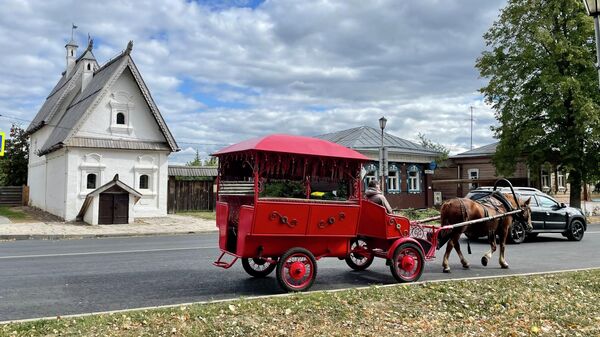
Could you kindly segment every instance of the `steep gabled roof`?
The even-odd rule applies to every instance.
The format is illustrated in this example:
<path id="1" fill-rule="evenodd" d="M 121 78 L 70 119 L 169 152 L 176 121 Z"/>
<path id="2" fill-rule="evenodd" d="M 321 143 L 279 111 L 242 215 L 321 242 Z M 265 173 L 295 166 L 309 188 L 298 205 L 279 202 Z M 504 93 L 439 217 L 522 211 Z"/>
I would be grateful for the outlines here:
<path id="1" fill-rule="evenodd" d="M 323 139 L 357 150 L 378 150 L 381 146 L 381 130 L 376 129 L 368 126 L 362 126 L 354 128 L 340 131 L 332 133 L 315 136 L 315 138 Z M 411 154 L 417 154 L 435 156 L 440 153 L 426 148 L 418 144 L 384 132 L 384 146 L 391 152 Z"/>
<path id="2" fill-rule="evenodd" d="M 498 142 L 490 144 L 484 146 L 467 151 L 453 156 L 450 156 L 450 158 L 465 158 L 476 157 L 491 156 L 496 152 L 496 148 L 498 144 Z"/>
<path id="3" fill-rule="evenodd" d="M 130 70 L 160 129 L 171 151 L 178 151 L 179 149 L 175 140 L 167 126 L 150 94 L 148 89 L 130 55 L 131 45 L 125 51 L 99 69 L 95 71 L 94 76 L 84 90 L 76 96 L 63 114 L 44 145 L 42 147 L 39 153 L 40 156 L 56 150 L 66 145 L 78 145 L 69 143 L 78 129 L 85 120 L 90 109 L 99 103 L 100 99 L 106 95 L 110 87 L 120 76 L 126 69 Z"/>

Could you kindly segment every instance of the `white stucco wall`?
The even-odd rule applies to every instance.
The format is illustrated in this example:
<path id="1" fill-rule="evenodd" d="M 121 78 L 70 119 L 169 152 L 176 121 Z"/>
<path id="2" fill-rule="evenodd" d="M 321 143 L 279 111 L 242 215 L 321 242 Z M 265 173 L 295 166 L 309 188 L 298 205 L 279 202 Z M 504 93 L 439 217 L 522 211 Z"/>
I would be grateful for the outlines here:
<path id="1" fill-rule="evenodd" d="M 167 189 L 168 175 L 167 152 L 100 149 L 76 148 L 69 148 L 68 155 L 69 160 L 68 169 L 68 175 L 73 178 L 68 181 L 66 211 L 65 220 L 74 220 L 79 212 L 87 194 L 94 190 L 86 188 L 87 174 L 97 174 L 96 188 L 106 184 L 114 178 L 115 174 L 119 174 L 119 180 L 140 192 L 143 196 L 133 208 L 130 216 L 143 217 L 165 216 L 167 212 Z M 139 185 L 139 177 L 143 174 L 149 175 L 149 189 L 141 189 Z"/>
<path id="2" fill-rule="evenodd" d="M 66 174 L 66 160 L 67 158 L 65 149 L 61 149 L 46 156 L 46 169 L 45 210 L 60 217 L 65 218 L 65 200 L 66 192 L 65 188 Z"/>
<path id="3" fill-rule="evenodd" d="M 150 110 L 130 71 L 126 69 L 116 82 L 110 88 L 108 94 L 104 96 L 96 107 L 95 113 L 89 115 L 81 127 L 76 134 L 76 137 L 107 138 L 116 138 L 132 140 L 153 141 L 166 141 L 156 122 Z M 116 125 L 116 112 L 123 112 L 126 116 L 125 125 Z"/>

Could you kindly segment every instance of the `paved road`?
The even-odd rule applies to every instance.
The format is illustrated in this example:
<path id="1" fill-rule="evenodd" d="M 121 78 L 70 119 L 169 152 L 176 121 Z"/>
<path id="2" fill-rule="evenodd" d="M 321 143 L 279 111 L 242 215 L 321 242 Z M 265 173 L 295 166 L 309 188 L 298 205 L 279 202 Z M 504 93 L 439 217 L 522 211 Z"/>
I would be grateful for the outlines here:
<path id="1" fill-rule="evenodd" d="M 265 279 L 254 279 L 247 276 L 239 263 L 228 271 L 210 265 L 218 255 L 216 233 L 198 235 L 47 241 L 28 241 L 0 242 L 0 321 L 121 309 L 268 294 L 281 293 L 273 274 Z M 580 268 L 600 267 L 600 226 L 593 225 L 581 242 L 570 242 L 558 235 L 542 235 L 534 242 L 508 247 L 507 257 L 511 270 L 501 270 L 496 261 L 484 268 L 479 263 L 480 257 L 489 246 L 484 241 L 472 243 L 473 255 L 466 255 L 473 267 L 469 270 L 463 270 L 455 254 L 450 260 L 453 271 L 450 275 L 441 273 L 441 254 L 436 260 L 428 262 L 422 280 L 501 275 Z M 318 265 L 318 277 L 312 289 L 317 290 L 395 283 L 384 260 L 378 259 L 368 271 L 352 272 L 343 262 L 336 259 L 322 259 Z"/>

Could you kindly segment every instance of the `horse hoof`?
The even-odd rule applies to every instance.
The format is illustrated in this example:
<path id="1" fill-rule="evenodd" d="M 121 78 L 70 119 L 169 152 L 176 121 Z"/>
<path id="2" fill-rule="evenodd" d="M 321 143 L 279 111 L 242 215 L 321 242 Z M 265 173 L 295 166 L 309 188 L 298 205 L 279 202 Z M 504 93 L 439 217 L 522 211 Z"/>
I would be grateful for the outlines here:
<path id="1" fill-rule="evenodd" d="M 468 264 L 463 264 L 463 268 L 466 269 L 470 269 L 470 265 Z"/>
<path id="2" fill-rule="evenodd" d="M 509 269 L 509 265 L 507 264 L 505 265 L 501 265 L 501 268 L 504 269 Z"/>
<path id="3" fill-rule="evenodd" d="M 483 256 L 481 259 L 481 262 L 483 266 L 487 266 L 488 262 L 488 261 L 487 257 Z"/>
<path id="4" fill-rule="evenodd" d="M 443 273 L 450 273 L 450 268 L 444 268 L 443 271 Z"/>

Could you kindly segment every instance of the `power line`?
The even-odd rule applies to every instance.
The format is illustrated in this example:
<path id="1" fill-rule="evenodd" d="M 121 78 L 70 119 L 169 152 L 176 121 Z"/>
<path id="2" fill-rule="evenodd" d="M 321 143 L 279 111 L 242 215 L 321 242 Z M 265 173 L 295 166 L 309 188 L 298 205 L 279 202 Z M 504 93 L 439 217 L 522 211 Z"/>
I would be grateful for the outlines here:
<path id="1" fill-rule="evenodd" d="M 232 144 L 230 143 L 210 143 L 188 142 L 176 140 L 177 143 L 182 144 L 192 145 L 215 146 L 227 146 Z M 30 123 L 33 121 L 13 116 L 4 115 L 0 115 L 0 117 L 5 119 L 21 121 Z M 147 139 L 135 137 L 120 136 L 121 139 L 131 140 L 150 141 L 156 142 L 156 139 Z M 60 129 L 64 129 L 70 131 L 74 129 L 52 124 L 45 124 L 45 126 L 51 126 Z M 106 136 L 106 133 L 95 132 L 86 130 L 85 133 L 95 134 L 99 135 Z"/>

